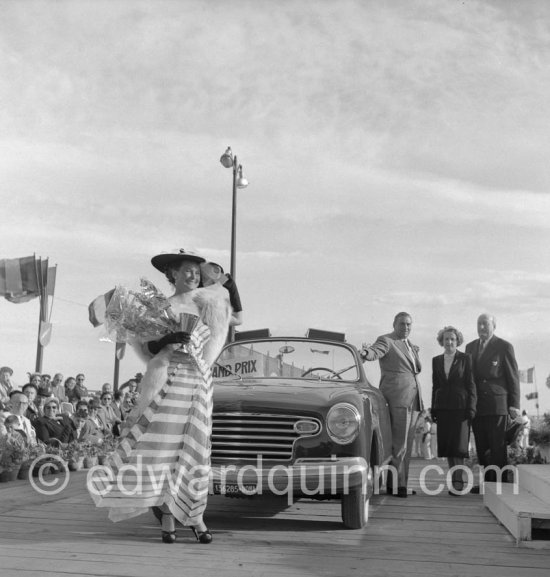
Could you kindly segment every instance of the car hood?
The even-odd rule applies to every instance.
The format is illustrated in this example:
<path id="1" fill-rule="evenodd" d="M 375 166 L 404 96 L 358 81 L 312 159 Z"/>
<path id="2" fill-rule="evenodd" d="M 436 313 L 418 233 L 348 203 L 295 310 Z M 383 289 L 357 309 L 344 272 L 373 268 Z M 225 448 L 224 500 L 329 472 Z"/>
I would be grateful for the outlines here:
<path id="1" fill-rule="evenodd" d="M 247 380 L 214 382 L 214 411 L 219 412 L 245 412 L 264 411 L 268 409 L 291 413 L 300 410 L 316 411 L 324 407 L 328 407 L 340 401 L 351 401 L 354 397 L 357 404 L 358 384 L 341 382 L 337 383 L 314 380 L 309 381 L 305 380 L 249 379 Z"/>

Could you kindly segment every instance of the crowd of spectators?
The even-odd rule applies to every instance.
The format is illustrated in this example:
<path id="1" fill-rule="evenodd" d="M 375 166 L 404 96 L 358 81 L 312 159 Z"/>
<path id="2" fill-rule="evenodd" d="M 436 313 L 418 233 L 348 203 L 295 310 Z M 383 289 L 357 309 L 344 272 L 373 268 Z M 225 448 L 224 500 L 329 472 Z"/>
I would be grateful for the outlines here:
<path id="1" fill-rule="evenodd" d="M 64 379 L 63 374 L 57 372 L 53 377 L 45 373 L 28 373 L 28 381 L 20 388 L 13 385 L 11 381 L 13 371 L 9 366 L 0 367 L 0 436 L 7 435 L 21 436 L 27 445 L 32 446 L 39 441 L 48 445 L 63 446 L 74 441 L 84 442 L 101 445 L 107 437 L 119 436 L 121 425 L 134 406 L 139 396 L 139 388 L 142 375 L 138 374 L 124 383 L 115 391 L 110 383 L 104 383 L 99 391 L 90 391 L 85 384 L 85 375 L 81 373 Z"/>

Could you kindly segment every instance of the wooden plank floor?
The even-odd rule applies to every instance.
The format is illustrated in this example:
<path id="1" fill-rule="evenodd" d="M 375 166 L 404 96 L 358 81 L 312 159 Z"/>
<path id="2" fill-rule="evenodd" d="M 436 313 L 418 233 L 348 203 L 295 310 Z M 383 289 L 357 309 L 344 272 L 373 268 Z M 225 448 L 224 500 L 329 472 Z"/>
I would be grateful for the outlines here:
<path id="1" fill-rule="evenodd" d="M 47 497 L 37 493 L 25 480 L 0 485 L 0 577 L 63 576 L 217 576 L 364 576 L 449 576 L 548 577 L 550 564 L 550 550 L 518 548 L 510 535 L 484 507 L 480 495 L 453 497 L 445 492 L 436 496 L 421 494 L 402 499 L 383 495 L 372 497 L 370 523 L 362 530 L 345 530 L 340 521 L 340 504 L 335 501 L 321 502 L 302 500 L 287 508 L 285 498 L 232 499 L 220 496 L 210 497 L 206 519 L 214 534 L 214 543 L 208 547 L 197 543 L 188 529 L 178 528 L 178 542 L 170 546 L 160 542 L 160 531 L 155 519 L 149 514 L 116 524 L 109 522 L 106 510 L 95 509 L 85 489 L 86 475 L 85 471 L 72 474 L 68 486 L 57 495 Z M 429 462 L 414 460 L 411 469 L 413 484 L 417 486 L 421 468 Z"/>

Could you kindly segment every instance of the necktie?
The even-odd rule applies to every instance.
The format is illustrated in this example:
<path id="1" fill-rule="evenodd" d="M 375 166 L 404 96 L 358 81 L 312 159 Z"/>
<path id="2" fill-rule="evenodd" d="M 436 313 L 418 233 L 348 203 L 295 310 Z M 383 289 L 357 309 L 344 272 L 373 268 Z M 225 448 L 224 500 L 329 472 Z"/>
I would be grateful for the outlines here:
<path id="1" fill-rule="evenodd" d="M 480 340 L 479 347 L 478 356 L 479 358 L 482 354 L 486 345 L 486 341 Z"/>
<path id="2" fill-rule="evenodd" d="M 417 371 L 417 369 L 416 360 L 412 349 L 409 343 L 408 339 L 404 339 L 404 342 L 405 344 L 410 357 L 412 359 L 415 372 Z"/>

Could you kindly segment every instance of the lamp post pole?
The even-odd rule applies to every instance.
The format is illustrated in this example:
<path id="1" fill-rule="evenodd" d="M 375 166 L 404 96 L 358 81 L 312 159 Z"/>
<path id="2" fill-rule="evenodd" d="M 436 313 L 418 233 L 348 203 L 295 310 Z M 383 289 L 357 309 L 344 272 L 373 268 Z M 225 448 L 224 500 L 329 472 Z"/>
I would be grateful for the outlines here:
<path id="1" fill-rule="evenodd" d="M 242 170 L 242 165 L 238 164 L 237 156 L 234 156 L 229 146 L 219 160 L 224 167 L 233 169 L 232 192 L 232 210 L 231 233 L 230 264 L 230 273 L 233 280 L 236 280 L 236 230 L 237 208 L 237 189 L 247 188 L 248 184 L 247 179 L 243 177 Z M 234 339 L 234 327 L 231 327 L 229 333 L 229 340 L 231 343 Z"/>
<path id="2" fill-rule="evenodd" d="M 233 178 L 232 201 L 232 214 L 231 237 L 230 262 L 230 274 L 235 281 L 236 276 L 236 227 L 237 205 L 237 157 L 235 156 L 233 160 Z"/>

